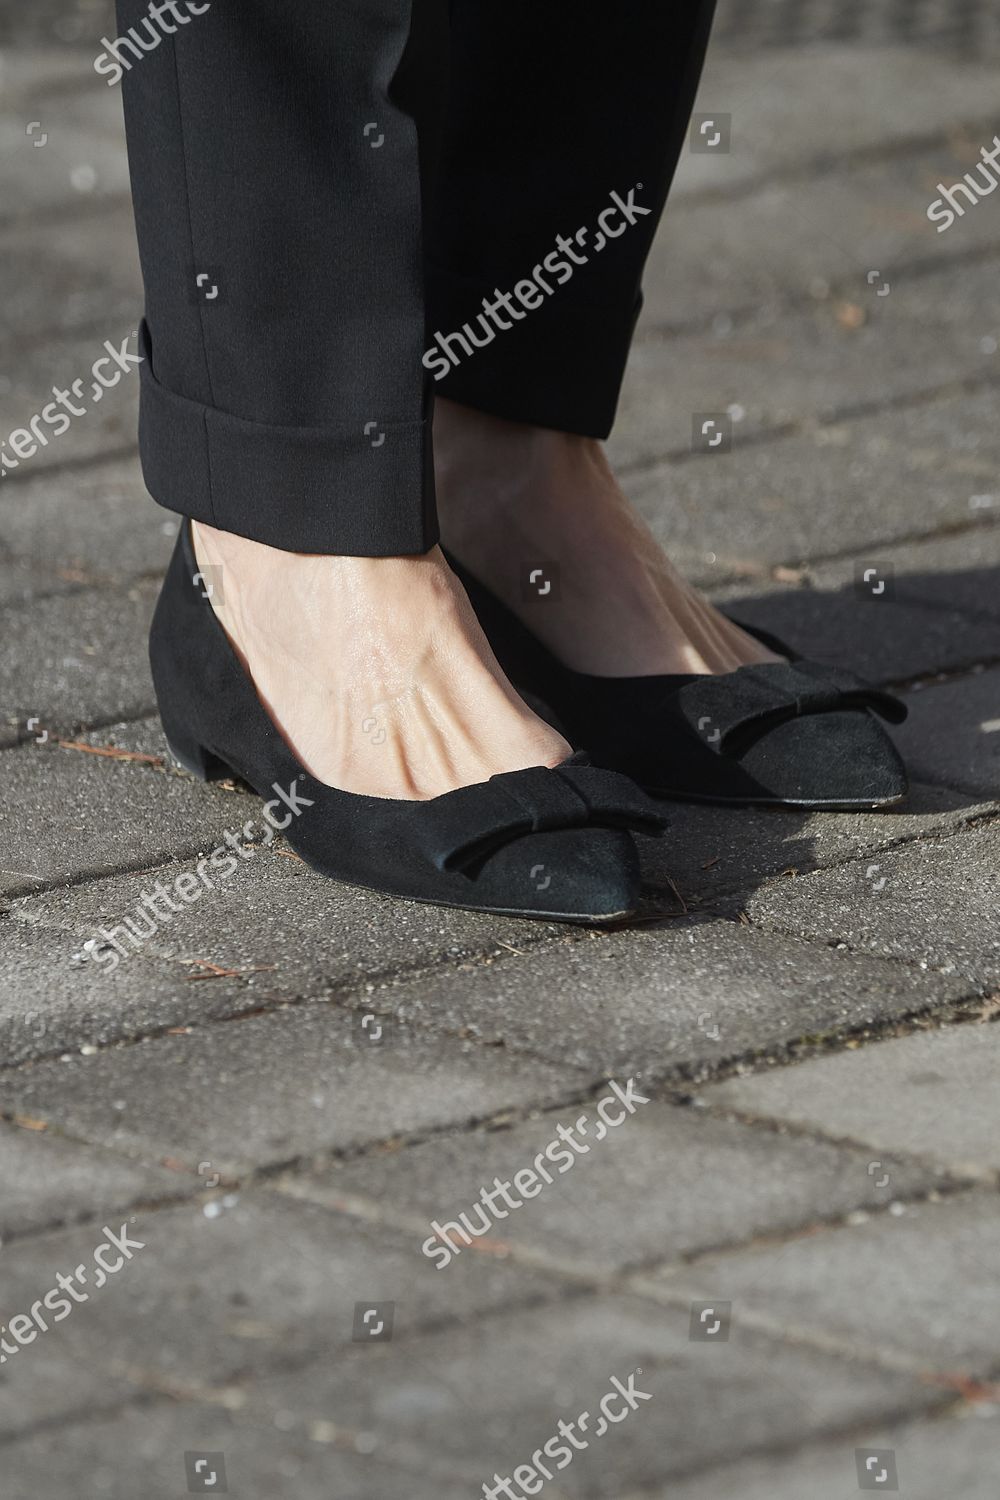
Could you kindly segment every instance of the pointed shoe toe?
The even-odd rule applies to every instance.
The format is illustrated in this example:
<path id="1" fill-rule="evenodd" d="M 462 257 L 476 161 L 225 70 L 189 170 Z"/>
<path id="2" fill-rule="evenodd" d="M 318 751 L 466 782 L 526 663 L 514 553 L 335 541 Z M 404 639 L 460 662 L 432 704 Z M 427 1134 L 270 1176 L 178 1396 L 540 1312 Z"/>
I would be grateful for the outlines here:
<path id="1" fill-rule="evenodd" d="M 744 753 L 740 765 L 764 792 L 785 805 L 848 809 L 887 807 L 902 800 L 909 789 L 905 766 L 891 737 L 871 713 L 856 709 L 790 718 L 771 730 Z"/>
<path id="2" fill-rule="evenodd" d="M 657 675 L 615 678 L 579 673 L 563 665 L 503 602 L 449 555 L 502 667 L 523 696 L 530 694 L 546 706 L 545 716 L 575 744 L 585 744 L 595 764 L 623 773 L 655 797 L 735 805 L 780 805 L 828 809 L 879 808 L 899 802 L 909 790 L 905 768 L 894 743 L 878 720 L 899 724 L 907 715 L 901 700 L 845 670 L 804 658 L 768 633 L 734 620 L 782 660 L 745 666 L 723 675 Z"/>
<path id="3" fill-rule="evenodd" d="M 491 858 L 476 879 L 480 897 L 495 910 L 509 910 L 553 920 L 583 923 L 599 923 L 620 920 L 635 912 L 640 894 L 639 862 L 633 838 L 622 829 L 590 828 L 583 830 L 563 830 L 533 834 L 504 847 Z"/>

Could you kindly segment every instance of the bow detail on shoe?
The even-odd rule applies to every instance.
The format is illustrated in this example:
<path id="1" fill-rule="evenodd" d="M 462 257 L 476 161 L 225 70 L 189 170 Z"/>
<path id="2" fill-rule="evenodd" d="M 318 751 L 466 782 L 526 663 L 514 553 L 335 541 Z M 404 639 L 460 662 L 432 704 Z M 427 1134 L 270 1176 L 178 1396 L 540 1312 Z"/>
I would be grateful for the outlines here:
<path id="1" fill-rule="evenodd" d="M 894 696 L 869 684 L 849 671 L 807 660 L 744 667 L 723 676 L 699 676 L 679 690 L 677 698 L 681 711 L 692 728 L 721 754 L 738 757 L 748 746 L 778 725 L 801 715 L 854 710 L 871 710 L 890 723 L 901 723 L 907 716 L 907 707 Z"/>
<path id="2" fill-rule="evenodd" d="M 473 879 L 490 855 L 516 839 L 531 833 L 590 827 L 617 828 L 654 835 L 662 834 L 669 821 L 654 802 L 626 776 L 591 766 L 575 758 L 553 769 L 532 768 L 495 776 L 486 783 L 460 788 L 426 805 L 434 815 L 428 826 L 427 852 L 440 870 L 461 872 Z"/>

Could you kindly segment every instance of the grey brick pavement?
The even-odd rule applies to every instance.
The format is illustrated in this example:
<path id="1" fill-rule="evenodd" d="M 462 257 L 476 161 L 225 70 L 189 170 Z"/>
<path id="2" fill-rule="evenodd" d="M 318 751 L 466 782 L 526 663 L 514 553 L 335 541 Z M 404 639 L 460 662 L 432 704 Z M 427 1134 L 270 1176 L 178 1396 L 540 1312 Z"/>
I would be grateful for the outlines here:
<path id="1" fill-rule="evenodd" d="M 990 1112 L 998 1106 L 997 1080 L 1000 1073 L 1000 1040 L 992 1029 L 971 1025 L 917 1032 L 891 1044 L 868 1047 L 859 1054 L 843 1053 L 788 1068 L 716 1085 L 706 1091 L 702 1102 L 772 1119 L 804 1123 L 834 1139 L 851 1139 L 868 1146 L 896 1147 L 959 1172 L 995 1182 L 1000 1171 L 1000 1135 L 991 1125 Z M 873 1175 L 873 1180 L 894 1174 L 887 1166 Z M 897 1191 L 889 1181 L 880 1192 Z M 976 1107 L 969 1109 L 969 1094 L 975 1095 Z"/>
<path id="2" fill-rule="evenodd" d="M 197 785 L 165 764 L 145 658 L 145 628 L 173 524 L 144 499 L 134 453 L 135 381 L 127 379 L 0 489 L 0 1319 L 8 1328 L 124 1222 L 145 1248 L 0 1367 L 0 1455 L 4 1500 L 164 1500 L 187 1491 L 185 1454 L 223 1454 L 230 1494 L 297 1500 L 456 1500 L 513 1471 L 631 1370 L 652 1399 L 554 1473 L 542 1493 L 618 1500 L 849 1499 L 870 1452 L 912 1500 L 994 1495 L 998 1451 L 996 1051 L 1000 781 L 997 194 L 939 236 L 924 216 L 938 182 L 959 178 L 995 132 L 997 27 L 989 7 L 727 0 L 698 106 L 733 114 L 732 153 L 687 155 L 648 276 L 647 303 L 612 448 L 638 504 L 680 562 L 734 612 L 907 691 L 913 717 L 898 733 L 918 782 L 905 808 L 871 816 L 679 808 L 668 840 L 644 845 L 645 921 L 601 935 L 412 906 L 320 881 L 277 840 L 108 975 L 83 945 L 255 813 L 242 790 Z M 103 0 L 0 6 L 0 246 L 9 292 L 0 304 L 0 431 L 10 431 L 135 326 L 140 301 L 117 98 L 90 70 L 96 38 L 114 22 Z M 520 1172 L 630 1074 L 651 1100 L 532 1197 Z M 439 1272 L 420 1247 L 432 1230 L 516 1178 L 523 1194 Z M 733 411 L 732 451 L 692 454 L 692 413 Z M 877 564 L 892 585 L 877 601 L 856 590 L 857 569 Z"/>

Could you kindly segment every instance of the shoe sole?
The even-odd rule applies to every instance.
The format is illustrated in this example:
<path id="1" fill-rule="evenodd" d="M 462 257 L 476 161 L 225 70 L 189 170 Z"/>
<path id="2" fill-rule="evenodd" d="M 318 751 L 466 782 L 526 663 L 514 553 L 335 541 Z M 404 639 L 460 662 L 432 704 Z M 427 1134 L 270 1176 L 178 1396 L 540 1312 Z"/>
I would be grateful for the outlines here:
<path id="1" fill-rule="evenodd" d="M 852 800 L 807 799 L 795 800 L 779 798 L 753 797 L 732 798 L 659 788 L 642 783 L 643 790 L 650 796 L 660 800 L 742 808 L 759 807 L 843 812 L 874 811 L 897 806 L 908 797 L 908 789 L 891 797 L 874 800 Z"/>

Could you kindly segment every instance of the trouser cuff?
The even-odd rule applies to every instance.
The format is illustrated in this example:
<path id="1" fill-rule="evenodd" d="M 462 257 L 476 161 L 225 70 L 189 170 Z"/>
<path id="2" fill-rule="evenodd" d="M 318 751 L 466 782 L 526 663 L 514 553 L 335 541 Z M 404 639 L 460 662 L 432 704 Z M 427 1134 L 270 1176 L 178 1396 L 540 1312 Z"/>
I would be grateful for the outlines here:
<path id="1" fill-rule="evenodd" d="M 140 329 L 140 452 L 145 482 L 156 503 L 190 518 L 287 551 L 364 556 L 422 554 L 437 542 L 430 421 L 368 426 L 349 434 L 336 428 L 275 426 L 246 420 L 178 395 L 160 384 L 153 371 L 149 330 L 144 321 Z"/>

